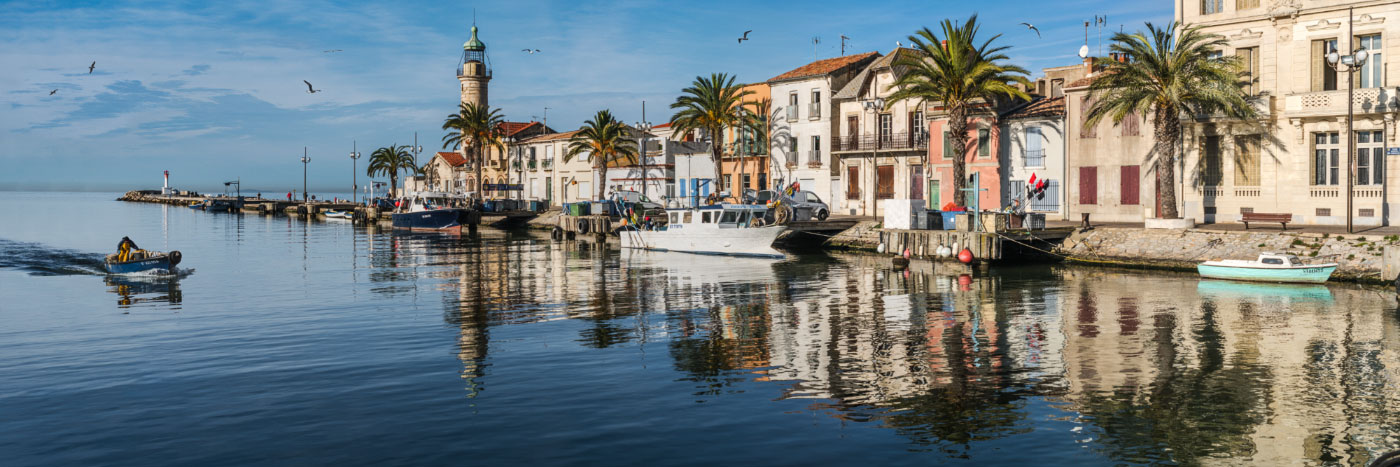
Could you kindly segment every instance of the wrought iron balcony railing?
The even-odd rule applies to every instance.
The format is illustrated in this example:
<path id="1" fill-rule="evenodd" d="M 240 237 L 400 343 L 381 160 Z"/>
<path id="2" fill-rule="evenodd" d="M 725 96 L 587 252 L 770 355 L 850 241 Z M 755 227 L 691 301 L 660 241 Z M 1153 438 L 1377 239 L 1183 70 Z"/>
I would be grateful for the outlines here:
<path id="1" fill-rule="evenodd" d="M 924 133 L 908 133 L 902 132 L 882 135 L 868 134 L 853 136 L 840 136 L 833 138 L 833 151 L 840 152 L 894 150 L 926 150 L 928 146 L 928 135 Z"/>

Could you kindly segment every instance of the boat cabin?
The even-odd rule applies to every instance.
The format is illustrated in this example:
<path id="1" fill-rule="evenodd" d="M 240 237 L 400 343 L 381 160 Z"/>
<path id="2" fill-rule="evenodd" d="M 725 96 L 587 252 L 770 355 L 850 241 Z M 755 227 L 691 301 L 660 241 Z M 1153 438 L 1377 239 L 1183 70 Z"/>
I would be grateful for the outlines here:
<path id="1" fill-rule="evenodd" d="M 1258 258 L 1257 262 L 1263 265 L 1274 266 L 1301 266 L 1305 264 L 1295 255 L 1289 254 L 1281 254 L 1266 252 L 1261 252 Z"/>
<path id="2" fill-rule="evenodd" d="M 764 219 L 768 211 L 766 207 L 759 205 L 729 204 L 721 204 L 688 209 L 679 209 L 667 210 L 666 229 L 677 228 L 703 228 L 707 227 L 719 229 L 748 228 L 765 225 Z"/>
<path id="3" fill-rule="evenodd" d="M 458 204 L 463 200 L 458 196 L 441 192 L 415 192 L 407 195 L 402 201 L 400 209 L 407 212 L 418 212 L 455 207 L 454 204 Z"/>

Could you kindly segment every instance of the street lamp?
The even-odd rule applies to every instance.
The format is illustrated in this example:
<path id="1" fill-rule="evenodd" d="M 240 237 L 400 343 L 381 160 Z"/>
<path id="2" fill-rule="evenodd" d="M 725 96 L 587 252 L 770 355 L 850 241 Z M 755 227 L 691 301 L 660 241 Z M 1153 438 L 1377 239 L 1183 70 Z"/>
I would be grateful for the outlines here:
<path id="1" fill-rule="evenodd" d="M 1326 56 L 1327 63 L 1335 70 L 1339 72 L 1347 72 L 1347 98 L 1348 108 L 1347 112 L 1346 153 L 1346 162 L 1347 170 L 1345 180 L 1346 194 L 1346 224 L 1348 233 L 1354 233 L 1353 216 L 1353 206 L 1355 134 L 1353 130 L 1354 110 L 1353 98 L 1354 88 L 1354 72 L 1363 67 L 1369 57 L 1368 51 L 1364 48 L 1357 48 L 1347 55 L 1341 55 L 1333 48 Z M 1349 27 L 1348 38 L 1354 37 L 1352 33 L 1351 9 L 1349 8 Z"/>
<path id="2" fill-rule="evenodd" d="M 646 151 L 645 146 L 647 133 L 652 129 L 652 125 L 648 122 L 643 121 L 635 124 L 638 131 L 638 157 L 641 168 L 641 178 L 642 196 L 646 198 L 647 190 L 647 185 L 648 173 L 646 159 Z"/>
<path id="3" fill-rule="evenodd" d="M 352 151 L 349 156 L 352 160 L 352 204 L 356 203 L 356 197 L 358 189 L 357 178 L 357 160 L 362 156 L 357 150 L 357 141 L 352 141 Z"/>
<path id="4" fill-rule="evenodd" d="M 515 160 L 514 169 L 518 171 L 517 176 L 518 181 L 523 175 L 523 171 L 521 165 L 520 153 L 519 148 L 515 148 Z M 506 149 L 507 161 L 511 152 L 512 146 L 517 140 L 513 137 L 507 136 L 502 139 Z M 508 200 L 510 194 L 509 191 L 510 187 L 508 183 L 504 188 L 507 192 L 506 197 Z M 510 169 L 508 166 L 508 174 Z"/>
<path id="5" fill-rule="evenodd" d="M 874 137 L 876 144 L 871 146 L 871 157 L 870 170 L 872 183 L 868 186 L 871 196 L 871 205 L 867 215 L 873 215 L 877 210 L 875 204 L 875 187 L 877 182 L 876 177 L 876 156 L 880 135 Z M 885 107 L 885 101 L 881 97 L 877 97 L 872 100 L 866 100 L 862 102 L 863 107 L 868 113 L 872 114 L 872 122 L 874 122 L 878 134 L 878 123 L 875 116 Z M 859 137 L 852 135 L 852 137 L 856 137 L 859 142 Z"/>
<path id="6" fill-rule="evenodd" d="M 307 149 L 308 148 L 304 147 L 304 154 L 300 161 L 303 163 L 304 168 L 303 175 L 303 200 L 304 204 L 308 199 L 307 188 L 307 166 L 311 160 L 307 154 Z"/>

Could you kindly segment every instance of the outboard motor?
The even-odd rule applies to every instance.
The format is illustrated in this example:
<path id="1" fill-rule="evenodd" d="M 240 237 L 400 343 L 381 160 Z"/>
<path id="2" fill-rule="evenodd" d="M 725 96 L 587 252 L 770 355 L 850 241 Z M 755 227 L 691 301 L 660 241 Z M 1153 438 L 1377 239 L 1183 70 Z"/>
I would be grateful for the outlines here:
<path id="1" fill-rule="evenodd" d="M 182 256 L 181 252 L 175 250 L 168 253 L 168 256 L 171 266 L 177 265 L 181 262 Z"/>

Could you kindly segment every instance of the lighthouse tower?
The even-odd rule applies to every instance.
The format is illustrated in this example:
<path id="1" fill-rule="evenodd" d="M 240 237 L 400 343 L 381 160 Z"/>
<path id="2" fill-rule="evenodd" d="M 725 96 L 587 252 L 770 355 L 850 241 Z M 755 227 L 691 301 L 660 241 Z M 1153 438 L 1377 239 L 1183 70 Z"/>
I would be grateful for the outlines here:
<path id="1" fill-rule="evenodd" d="M 471 37 L 464 45 L 464 52 L 461 64 L 458 69 L 458 77 L 461 84 L 461 102 L 479 106 L 488 106 L 488 84 L 491 77 L 491 72 L 485 51 L 487 46 L 477 38 L 478 30 L 474 24 L 471 28 Z"/>

